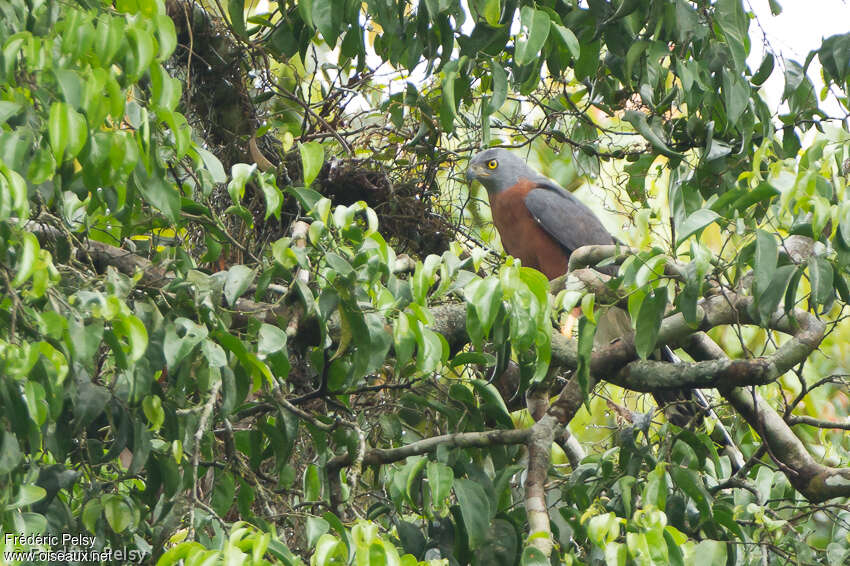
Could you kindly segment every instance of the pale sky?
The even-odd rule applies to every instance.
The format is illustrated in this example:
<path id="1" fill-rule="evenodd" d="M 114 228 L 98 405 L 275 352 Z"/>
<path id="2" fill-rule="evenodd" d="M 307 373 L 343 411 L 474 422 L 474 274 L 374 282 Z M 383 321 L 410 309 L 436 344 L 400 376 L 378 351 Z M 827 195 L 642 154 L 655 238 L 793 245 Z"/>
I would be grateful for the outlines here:
<path id="1" fill-rule="evenodd" d="M 850 3 L 846 0 L 778 0 L 783 10 L 779 16 L 773 16 L 770 12 L 768 0 L 745 0 L 751 10 L 756 16 L 757 20 L 750 21 L 750 35 L 752 43 L 750 56 L 748 60 L 752 71 L 758 68 L 764 53 L 762 46 L 764 34 L 775 52 L 782 53 L 785 58 L 793 59 L 802 65 L 810 51 L 819 47 L 823 39 L 832 35 L 841 34 L 850 32 Z M 775 108 L 785 85 L 782 70 L 778 63 L 765 88 L 771 108 Z M 813 82 L 818 97 L 823 86 L 820 76 L 820 65 L 816 56 L 809 68 L 808 76 Z M 838 103 L 834 100 L 821 104 L 829 114 L 843 116 L 843 112 L 839 110 Z"/>

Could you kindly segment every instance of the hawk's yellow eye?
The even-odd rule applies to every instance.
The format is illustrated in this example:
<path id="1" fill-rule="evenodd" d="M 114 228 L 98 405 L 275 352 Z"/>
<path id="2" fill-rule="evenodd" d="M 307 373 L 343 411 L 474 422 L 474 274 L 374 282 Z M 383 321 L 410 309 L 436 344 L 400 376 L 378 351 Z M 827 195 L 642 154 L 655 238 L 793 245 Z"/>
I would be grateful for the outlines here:
<path id="1" fill-rule="evenodd" d="M 487 167 L 492 170 L 492 169 L 496 169 L 498 166 L 498 161 L 494 159 L 491 160 L 487 162 Z"/>

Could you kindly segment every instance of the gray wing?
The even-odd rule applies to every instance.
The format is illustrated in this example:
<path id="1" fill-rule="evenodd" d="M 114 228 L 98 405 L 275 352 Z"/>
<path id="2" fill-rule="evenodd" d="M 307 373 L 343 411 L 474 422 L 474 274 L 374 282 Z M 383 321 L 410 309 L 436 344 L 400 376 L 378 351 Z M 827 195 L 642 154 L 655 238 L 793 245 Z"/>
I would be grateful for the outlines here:
<path id="1" fill-rule="evenodd" d="M 542 228 L 560 244 L 569 253 L 584 245 L 601 245 L 614 243 L 614 239 L 591 210 L 570 193 L 548 179 L 534 179 L 538 187 L 529 191 L 525 198 L 525 204 L 532 215 Z"/>

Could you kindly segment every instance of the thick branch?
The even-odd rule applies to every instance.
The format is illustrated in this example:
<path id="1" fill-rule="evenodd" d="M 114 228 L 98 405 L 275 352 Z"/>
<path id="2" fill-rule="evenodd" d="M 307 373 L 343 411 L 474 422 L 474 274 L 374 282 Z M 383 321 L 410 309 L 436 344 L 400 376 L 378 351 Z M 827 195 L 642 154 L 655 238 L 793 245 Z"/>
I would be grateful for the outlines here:
<path id="1" fill-rule="evenodd" d="M 551 453 L 551 447 L 555 437 L 555 431 L 558 426 L 558 422 L 556 418 L 550 415 L 545 415 L 530 429 L 531 433 L 528 443 L 528 465 L 525 488 L 525 504 L 529 527 L 530 540 L 529 544 L 537 548 L 548 558 L 551 554 L 553 546 L 549 516 L 546 504 L 545 485 L 550 465 Z"/>
<path id="2" fill-rule="evenodd" d="M 850 496 L 850 469 L 831 468 L 816 462 L 806 449 L 804 445 L 778 413 L 756 392 L 741 388 L 732 388 L 719 391 L 744 418 L 752 428 L 760 434 L 771 455 L 776 459 L 791 484 L 810 502 L 817 503 L 833 498 Z M 686 346 L 687 351 L 696 359 L 716 358 L 724 355 L 721 349 L 704 334 L 697 334 Z"/>
<path id="3" fill-rule="evenodd" d="M 399 461 L 411 456 L 434 452 L 440 446 L 468 448 L 480 448 L 499 445 L 510 445 L 526 443 L 530 437 L 532 429 L 523 429 L 493 430 L 479 432 L 459 433 L 450 434 L 427 438 L 401 447 L 389 449 L 374 449 L 367 451 L 363 458 L 363 465 L 379 465 Z M 350 454 L 346 453 L 334 457 L 327 464 L 329 470 L 337 470 L 352 463 Z"/>
<path id="4" fill-rule="evenodd" d="M 631 362 L 636 356 L 631 335 L 593 354 L 591 371 L 596 375 L 628 389 L 643 391 L 684 388 L 703 388 L 710 387 L 727 388 L 748 385 L 758 385 L 771 382 L 796 365 L 804 361 L 816 349 L 823 337 L 826 326 L 814 316 L 801 310 L 794 310 L 787 314 L 781 308 L 772 315 L 767 327 L 787 334 L 792 337 L 770 355 L 750 359 L 734 360 L 724 359 L 672 365 L 648 360 Z M 696 329 L 689 326 L 680 312 L 663 320 L 659 333 L 658 343 L 673 346 L 680 346 L 695 332 L 729 324 L 760 324 L 750 314 L 754 299 L 732 294 L 712 296 L 701 302 L 698 308 L 699 325 Z"/>
<path id="5" fill-rule="evenodd" d="M 787 421 L 789 425 L 794 425 L 803 424 L 820 428 L 829 429 L 850 430 L 850 422 L 837 422 L 817 419 L 803 415 L 792 415 Z"/>

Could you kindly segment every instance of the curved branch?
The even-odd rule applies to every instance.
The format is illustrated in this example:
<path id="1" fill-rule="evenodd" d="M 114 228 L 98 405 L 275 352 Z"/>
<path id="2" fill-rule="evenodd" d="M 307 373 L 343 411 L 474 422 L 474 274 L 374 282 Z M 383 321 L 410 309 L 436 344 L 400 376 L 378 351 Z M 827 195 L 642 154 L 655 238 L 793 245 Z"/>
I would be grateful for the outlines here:
<path id="1" fill-rule="evenodd" d="M 803 361 L 818 347 L 824 335 L 825 325 L 811 314 L 801 310 L 794 310 L 789 313 L 779 309 L 770 318 L 766 327 L 790 335 L 790 339 L 769 355 L 756 358 L 735 360 L 721 359 L 673 365 L 649 360 L 634 361 L 636 354 L 632 336 L 627 336 L 594 353 L 591 364 L 592 373 L 620 386 L 637 391 L 647 391 L 668 389 L 717 387 L 723 388 L 770 383 L 787 371 Z M 680 312 L 662 320 L 657 343 L 673 346 L 682 345 L 693 333 L 720 326 L 734 324 L 760 324 L 751 314 L 754 298 L 729 293 L 704 299 L 698 307 L 699 324 L 696 328 L 690 327 Z"/>
<path id="2" fill-rule="evenodd" d="M 833 498 L 850 496 L 850 469 L 829 467 L 815 461 L 804 445 L 778 413 L 756 392 L 741 388 L 720 389 L 721 393 L 756 432 L 760 434 L 771 456 L 778 461 L 781 469 L 793 487 L 812 503 L 819 503 Z M 696 359 L 715 359 L 726 354 L 704 334 L 697 334 L 684 347 Z"/>
<path id="3" fill-rule="evenodd" d="M 843 430 L 850 430 L 850 422 L 836 422 L 816 419 L 808 416 L 800 415 L 792 415 L 787 421 L 788 424 L 792 426 L 800 424 L 803 424 L 819 428 Z"/>
<path id="4" fill-rule="evenodd" d="M 546 503 L 545 484 L 550 465 L 551 447 L 555 437 L 555 431 L 558 426 L 557 418 L 546 414 L 530 428 L 531 433 L 528 443 L 528 465 L 525 488 L 525 505 L 529 528 L 529 544 L 537 548 L 548 558 L 551 554 L 553 546 L 549 515 Z"/>
<path id="5" fill-rule="evenodd" d="M 434 452 L 441 444 L 450 447 L 479 448 L 500 445 L 522 444 L 528 441 L 532 433 L 532 428 L 526 429 L 511 429 L 449 434 L 428 438 L 399 447 L 388 449 L 373 449 L 366 452 L 362 460 L 362 465 L 379 465 L 399 461 L 411 456 Z M 352 460 L 349 452 L 335 456 L 328 462 L 327 467 L 330 472 L 352 464 Z"/>

